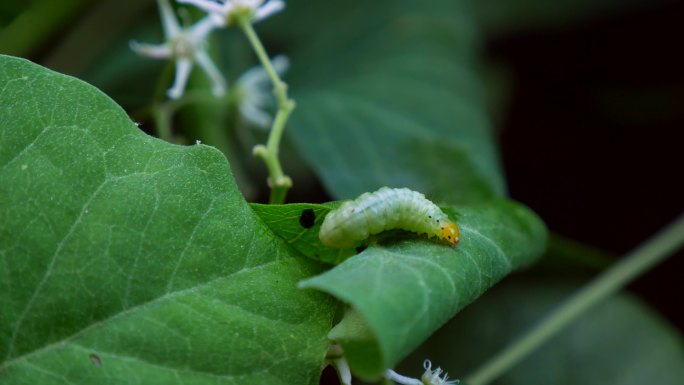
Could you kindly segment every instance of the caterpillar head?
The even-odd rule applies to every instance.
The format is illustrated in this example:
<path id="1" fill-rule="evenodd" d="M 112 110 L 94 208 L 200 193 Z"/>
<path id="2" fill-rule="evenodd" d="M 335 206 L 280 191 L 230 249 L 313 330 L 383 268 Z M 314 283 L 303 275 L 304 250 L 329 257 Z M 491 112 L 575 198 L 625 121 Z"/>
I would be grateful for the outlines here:
<path id="1" fill-rule="evenodd" d="M 459 241 L 459 229 L 455 222 L 448 221 L 440 227 L 441 238 L 449 242 L 452 246 L 456 245 Z"/>

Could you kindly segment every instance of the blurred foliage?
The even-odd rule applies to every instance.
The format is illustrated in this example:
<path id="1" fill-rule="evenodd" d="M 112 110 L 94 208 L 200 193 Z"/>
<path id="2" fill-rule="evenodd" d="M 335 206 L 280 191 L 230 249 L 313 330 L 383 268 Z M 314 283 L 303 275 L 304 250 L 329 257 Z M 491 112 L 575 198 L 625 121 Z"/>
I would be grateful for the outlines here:
<path id="1" fill-rule="evenodd" d="M 684 347 L 680 334 L 641 301 L 629 294 L 621 294 L 604 301 L 596 306 L 493 384 L 509 385 L 526 384 L 600 384 L 623 385 L 639 383 L 679 384 L 684 373 Z M 434 363 L 448 369 L 450 377 L 463 379 L 518 336 L 535 325 L 551 310 L 557 307 L 586 281 L 577 276 L 562 278 L 525 273 L 509 277 L 457 316 L 428 340 L 423 347 L 416 350 L 401 366 L 405 373 L 417 374 L 423 359 L 428 356 Z"/>

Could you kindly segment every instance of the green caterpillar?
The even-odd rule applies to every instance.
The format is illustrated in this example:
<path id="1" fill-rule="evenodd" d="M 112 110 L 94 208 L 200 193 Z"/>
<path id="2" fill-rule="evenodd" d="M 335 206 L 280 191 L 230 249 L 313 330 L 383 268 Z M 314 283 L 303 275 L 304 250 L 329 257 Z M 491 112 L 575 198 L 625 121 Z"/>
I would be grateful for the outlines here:
<path id="1" fill-rule="evenodd" d="M 457 225 L 433 203 L 425 198 L 423 194 L 404 188 L 396 188 L 382 187 L 376 192 L 363 194 L 355 200 L 346 202 L 336 209 L 327 214 L 319 232 L 319 238 L 323 244 L 335 248 L 347 248 L 352 247 L 369 236 L 393 229 L 400 229 L 427 235 L 430 237 L 435 236 L 454 245 L 459 241 L 459 230 Z"/>

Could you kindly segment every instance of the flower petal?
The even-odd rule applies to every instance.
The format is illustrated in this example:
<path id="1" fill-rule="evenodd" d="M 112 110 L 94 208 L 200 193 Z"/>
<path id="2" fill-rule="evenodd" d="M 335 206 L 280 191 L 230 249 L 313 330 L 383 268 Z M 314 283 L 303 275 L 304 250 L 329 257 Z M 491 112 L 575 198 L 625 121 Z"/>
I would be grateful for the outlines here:
<path id="1" fill-rule="evenodd" d="M 167 41 L 181 33 L 181 27 L 178 21 L 175 16 L 173 9 L 168 0 L 157 0 L 157 2 L 161 16 L 162 27 L 164 31 L 164 35 Z"/>
<path id="2" fill-rule="evenodd" d="M 167 95 L 172 99 L 176 99 L 180 98 L 183 94 L 191 71 L 193 66 L 192 60 L 185 58 L 179 58 L 176 62 L 176 69 L 174 83 L 171 88 L 167 91 Z"/>
<path id="3" fill-rule="evenodd" d="M 222 4 L 216 3 L 211 1 L 203 0 L 177 0 L 178 3 L 189 4 L 193 5 L 209 13 L 224 13 L 224 10 L 229 2 Z"/>
<path id="4" fill-rule="evenodd" d="M 139 55 L 149 57 L 155 58 L 164 59 L 170 58 L 172 54 L 170 46 L 167 43 L 156 45 L 141 43 L 133 40 L 129 42 L 130 48 Z"/>
<path id="5" fill-rule="evenodd" d="M 209 56 L 205 51 L 198 51 L 195 57 L 197 63 L 204 71 L 210 79 L 212 83 L 212 91 L 213 95 L 219 97 L 224 95 L 226 91 L 227 85 L 225 80 L 222 75 Z"/>
<path id="6" fill-rule="evenodd" d="M 255 16 L 253 22 L 257 22 L 266 18 L 284 9 L 285 5 L 284 1 L 278 0 L 271 0 L 255 10 Z"/>

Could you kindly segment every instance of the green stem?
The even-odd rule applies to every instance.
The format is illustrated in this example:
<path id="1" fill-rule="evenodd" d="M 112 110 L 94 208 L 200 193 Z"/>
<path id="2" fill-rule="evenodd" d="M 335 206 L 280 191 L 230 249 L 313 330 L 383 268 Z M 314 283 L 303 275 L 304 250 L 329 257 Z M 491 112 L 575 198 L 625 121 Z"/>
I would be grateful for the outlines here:
<path id="1" fill-rule="evenodd" d="M 588 309 L 617 291 L 631 281 L 673 253 L 684 244 L 684 215 L 681 215 L 677 220 L 635 249 L 622 259 L 575 294 L 550 314 L 536 327 L 519 338 L 468 377 L 465 382 L 470 385 L 482 385 L 487 384 L 496 379 L 535 350 Z"/>
<path id="2" fill-rule="evenodd" d="M 288 98 L 287 91 L 287 86 L 280 78 L 273 66 L 262 44 L 252 26 L 250 15 L 241 15 L 237 20 L 274 86 L 274 93 L 276 97 L 278 105 L 278 109 L 268 138 L 266 146 L 261 145 L 255 146 L 253 151 L 254 155 L 260 157 L 264 162 L 269 172 L 269 185 L 271 189 L 270 203 L 283 203 L 288 190 L 292 185 L 292 181 L 283 171 L 278 156 L 280 143 L 286 123 L 295 105 L 294 101 Z"/>

